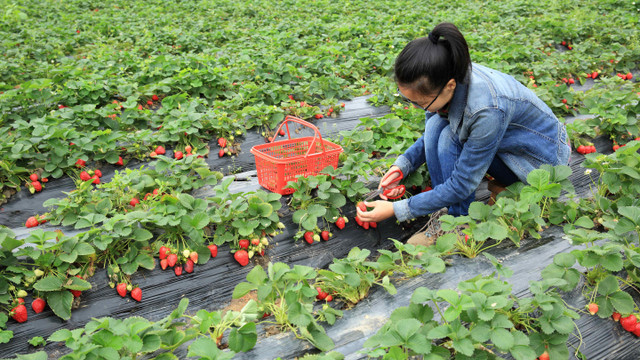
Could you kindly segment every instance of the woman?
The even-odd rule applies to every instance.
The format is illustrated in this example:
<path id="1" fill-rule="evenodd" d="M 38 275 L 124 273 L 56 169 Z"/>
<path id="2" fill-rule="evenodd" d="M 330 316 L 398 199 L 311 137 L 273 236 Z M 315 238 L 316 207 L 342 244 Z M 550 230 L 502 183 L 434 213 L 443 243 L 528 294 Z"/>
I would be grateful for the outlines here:
<path id="1" fill-rule="evenodd" d="M 426 162 L 433 189 L 396 202 L 376 201 L 366 203 L 370 211 L 356 210 L 362 221 L 380 221 L 395 215 L 400 222 L 432 213 L 443 208 L 448 208 L 448 214 L 455 216 L 468 214 L 469 205 L 475 198 L 475 191 L 486 172 L 506 186 L 518 181 L 526 182 L 527 173 L 543 164 L 567 164 L 570 153 L 565 126 L 555 117 L 550 108 L 529 89 L 510 76 L 477 64 L 471 64 L 467 43 L 460 31 L 452 23 L 440 23 L 425 37 L 413 40 L 402 50 L 395 62 L 395 78 L 399 95 L 412 104 L 426 112 L 425 132 L 394 164 L 380 182 L 379 188 L 387 188 L 398 175 L 394 170 L 399 169 L 405 177 Z M 386 200 L 400 195 L 400 189 L 392 189 L 381 199 Z"/>

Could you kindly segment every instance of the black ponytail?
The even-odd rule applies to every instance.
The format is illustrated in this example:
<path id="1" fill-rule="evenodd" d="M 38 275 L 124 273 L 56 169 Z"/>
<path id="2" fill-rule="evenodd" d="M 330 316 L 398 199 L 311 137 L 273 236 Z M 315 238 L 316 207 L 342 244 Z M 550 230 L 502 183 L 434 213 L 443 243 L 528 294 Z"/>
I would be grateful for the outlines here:
<path id="1" fill-rule="evenodd" d="M 400 85 L 414 89 L 425 95 L 431 95 L 437 92 L 452 78 L 458 83 L 464 83 L 467 74 L 471 67 L 471 61 L 467 43 L 463 36 L 456 26 L 450 23 L 439 23 L 427 37 L 422 37 L 409 42 L 401 52 L 395 62 L 395 80 Z"/>

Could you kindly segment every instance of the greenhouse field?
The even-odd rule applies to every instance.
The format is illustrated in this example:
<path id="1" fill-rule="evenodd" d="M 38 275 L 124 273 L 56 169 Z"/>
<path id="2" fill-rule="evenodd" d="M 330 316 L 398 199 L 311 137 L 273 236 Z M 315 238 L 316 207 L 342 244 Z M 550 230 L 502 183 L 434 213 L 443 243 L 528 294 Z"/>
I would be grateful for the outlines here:
<path id="1" fill-rule="evenodd" d="M 334 1 L 38 1 L 0 0 L 0 269 L 0 358 L 35 359 L 232 359 L 617 359 L 640 359 L 640 126 L 640 1 L 450 1 L 446 2 Z M 405 244 L 429 220 L 365 222 L 356 217 L 356 207 L 374 189 L 393 162 L 423 134 L 425 112 L 402 101 L 393 78 L 394 60 L 409 41 L 424 36 L 441 21 L 454 23 L 467 39 L 472 61 L 511 75 L 538 95 L 566 125 L 573 151 L 568 166 L 544 166 L 529 173 L 526 183 L 512 184 L 490 206 L 486 180 L 482 182 L 467 216 L 441 218 L 445 231 L 465 224 L 464 232 L 443 234 L 430 248 Z M 256 149 L 279 149 L 277 143 L 302 155 L 313 145 L 319 172 L 278 187 L 263 169 Z M 402 181 L 410 194 L 431 190 L 428 169 L 424 165 Z"/>

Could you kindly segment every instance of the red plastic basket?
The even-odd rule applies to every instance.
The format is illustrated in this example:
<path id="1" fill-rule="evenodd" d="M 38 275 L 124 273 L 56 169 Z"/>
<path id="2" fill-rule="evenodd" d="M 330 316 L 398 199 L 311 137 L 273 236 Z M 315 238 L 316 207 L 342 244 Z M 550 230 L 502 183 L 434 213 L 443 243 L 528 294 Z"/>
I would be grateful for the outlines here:
<path id="1" fill-rule="evenodd" d="M 340 154 L 343 150 L 341 146 L 323 139 L 317 127 L 310 123 L 292 116 L 287 116 L 275 132 L 276 137 L 282 127 L 285 126 L 288 139 L 255 146 L 250 150 L 253 155 L 254 153 L 258 178 L 260 185 L 273 192 L 285 195 L 293 193 L 294 189 L 283 189 L 289 181 L 296 181 L 297 176 L 301 175 L 305 176 L 316 175 L 327 166 L 337 167 Z M 315 133 L 313 137 L 305 137 L 292 139 L 288 122 L 296 122 L 312 129 Z"/>

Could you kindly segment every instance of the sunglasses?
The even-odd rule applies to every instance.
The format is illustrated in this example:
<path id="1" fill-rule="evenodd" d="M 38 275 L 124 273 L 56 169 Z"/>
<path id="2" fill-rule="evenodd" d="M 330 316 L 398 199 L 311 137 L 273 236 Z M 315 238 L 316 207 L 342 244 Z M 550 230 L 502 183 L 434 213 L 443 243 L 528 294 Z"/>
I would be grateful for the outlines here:
<path id="1" fill-rule="evenodd" d="M 425 107 L 422 106 L 416 102 L 409 99 L 405 96 L 403 95 L 399 89 L 399 87 L 397 87 L 397 92 L 402 98 L 405 102 L 409 103 L 415 107 L 421 109 L 425 111 L 428 111 L 428 109 L 437 99 L 444 88 L 444 86 L 442 86 L 434 99 Z"/>

